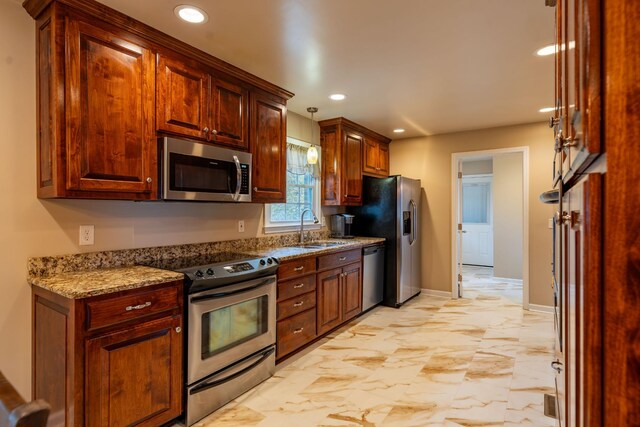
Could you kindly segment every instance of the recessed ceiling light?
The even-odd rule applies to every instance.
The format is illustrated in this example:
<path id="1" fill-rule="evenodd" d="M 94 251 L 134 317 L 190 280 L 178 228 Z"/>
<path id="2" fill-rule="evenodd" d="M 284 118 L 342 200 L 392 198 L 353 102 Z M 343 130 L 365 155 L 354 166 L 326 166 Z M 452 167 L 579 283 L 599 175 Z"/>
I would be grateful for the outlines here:
<path id="1" fill-rule="evenodd" d="M 538 111 L 541 113 L 546 113 L 550 112 L 555 111 L 555 108 L 553 107 L 544 107 L 546 108 L 542 108 Z"/>
<path id="2" fill-rule="evenodd" d="M 174 9 L 174 13 L 180 18 L 185 21 L 191 23 L 203 23 L 208 21 L 208 17 L 206 13 L 201 9 L 197 7 L 189 5 L 179 5 Z"/>
<path id="3" fill-rule="evenodd" d="M 405 132 L 405 129 L 399 128 L 398 129 L 394 129 L 393 132 L 396 133 L 401 133 Z"/>
<path id="4" fill-rule="evenodd" d="M 536 55 L 541 56 L 546 56 L 555 54 L 557 48 L 557 44 L 552 44 L 547 46 L 546 46 L 536 51 Z M 575 48 L 575 41 L 570 41 L 569 44 L 569 49 L 571 49 Z M 564 44 L 560 46 L 560 50 L 565 50 L 565 46 Z"/>
<path id="5" fill-rule="evenodd" d="M 336 101 L 340 101 L 345 99 L 346 97 L 346 95 L 339 93 L 335 93 L 337 94 L 332 94 L 328 97 L 331 99 Z"/>

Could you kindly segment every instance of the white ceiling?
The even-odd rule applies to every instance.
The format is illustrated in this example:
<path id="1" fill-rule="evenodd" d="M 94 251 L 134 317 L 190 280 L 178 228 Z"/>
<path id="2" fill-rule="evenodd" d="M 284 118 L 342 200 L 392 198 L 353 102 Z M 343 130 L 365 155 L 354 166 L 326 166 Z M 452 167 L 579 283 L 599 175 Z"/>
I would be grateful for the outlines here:
<path id="1" fill-rule="evenodd" d="M 398 138 L 391 130 L 400 127 L 407 129 L 401 137 L 408 137 L 539 121 L 546 119 L 537 109 L 553 104 L 553 57 L 537 57 L 533 54 L 538 48 L 553 42 L 554 10 L 544 6 L 544 0 L 164 0 L 101 0 L 101 2 L 296 94 L 288 104 L 291 111 L 304 115 L 308 106 L 318 106 L 317 120 L 343 116 L 387 136 Z M 178 20 L 173 13 L 174 6 L 186 3 L 197 5 L 209 14 L 209 22 L 198 25 L 188 24 Z M 347 93 L 347 100 L 339 102 L 329 100 L 328 95 L 336 92 Z"/>

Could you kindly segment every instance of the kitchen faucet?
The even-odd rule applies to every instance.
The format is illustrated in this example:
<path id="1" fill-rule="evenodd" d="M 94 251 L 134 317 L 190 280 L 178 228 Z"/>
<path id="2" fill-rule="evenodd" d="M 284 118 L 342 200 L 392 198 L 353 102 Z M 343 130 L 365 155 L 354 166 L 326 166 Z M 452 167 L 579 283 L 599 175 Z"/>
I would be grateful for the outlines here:
<path id="1" fill-rule="evenodd" d="M 308 208 L 307 208 L 302 211 L 301 215 L 300 224 L 300 244 L 304 244 L 304 217 L 305 213 L 309 211 L 311 212 L 313 216 L 313 220 L 314 224 L 318 224 L 320 222 L 319 221 L 315 213 L 312 209 Z"/>

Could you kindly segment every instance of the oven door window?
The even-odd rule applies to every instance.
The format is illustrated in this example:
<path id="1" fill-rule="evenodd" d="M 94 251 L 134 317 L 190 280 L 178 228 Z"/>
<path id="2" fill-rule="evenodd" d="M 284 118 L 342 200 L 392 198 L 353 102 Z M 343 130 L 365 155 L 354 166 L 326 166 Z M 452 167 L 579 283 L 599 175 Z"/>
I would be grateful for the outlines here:
<path id="1" fill-rule="evenodd" d="M 193 156 L 185 155 L 177 153 L 170 153 L 169 167 L 170 177 L 169 176 L 170 183 L 169 188 L 174 191 L 217 193 L 231 193 L 235 191 L 237 183 L 237 172 L 236 165 L 232 162 Z"/>
<path id="2" fill-rule="evenodd" d="M 268 329 L 268 295 L 261 296 L 210 311 L 202 315 L 202 326 L 201 359 L 205 360 L 228 349 L 266 333 Z"/>

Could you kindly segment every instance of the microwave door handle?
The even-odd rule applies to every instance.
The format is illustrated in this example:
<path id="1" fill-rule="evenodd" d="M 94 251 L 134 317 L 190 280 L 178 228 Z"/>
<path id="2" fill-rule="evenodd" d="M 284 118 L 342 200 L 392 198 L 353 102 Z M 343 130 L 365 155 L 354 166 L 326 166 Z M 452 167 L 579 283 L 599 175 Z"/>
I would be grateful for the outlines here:
<path id="1" fill-rule="evenodd" d="M 242 173 L 240 163 L 238 158 L 235 154 L 233 158 L 236 168 L 237 175 L 236 188 L 234 196 L 234 200 L 238 201 L 239 197 L 241 188 L 242 180 Z"/>

